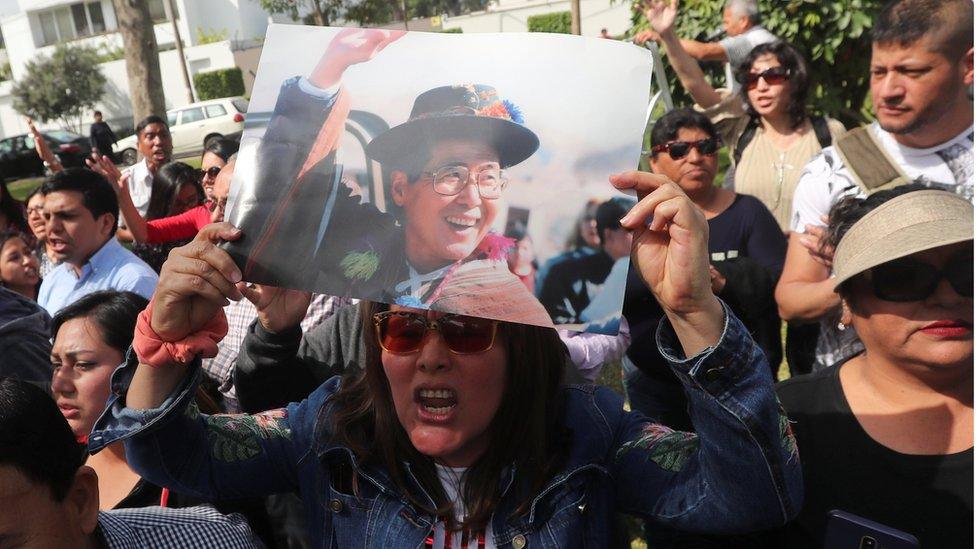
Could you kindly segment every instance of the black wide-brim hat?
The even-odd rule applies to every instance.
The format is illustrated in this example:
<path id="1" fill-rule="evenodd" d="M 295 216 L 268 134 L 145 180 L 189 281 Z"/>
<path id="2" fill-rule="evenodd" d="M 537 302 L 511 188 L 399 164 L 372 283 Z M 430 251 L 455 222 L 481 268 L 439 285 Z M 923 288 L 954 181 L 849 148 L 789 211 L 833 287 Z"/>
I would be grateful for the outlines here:
<path id="1" fill-rule="evenodd" d="M 438 87 L 427 91 L 417 97 L 408 121 L 392 128 L 374 138 L 366 147 L 367 156 L 383 164 L 394 164 L 401 160 L 411 160 L 419 150 L 428 150 L 435 143 L 444 139 L 459 138 L 483 140 L 498 152 L 500 165 L 504 168 L 518 164 L 531 156 L 539 148 L 539 140 L 535 133 L 523 125 L 522 113 L 514 103 L 499 98 L 496 89 L 488 85 L 474 84 Z"/>

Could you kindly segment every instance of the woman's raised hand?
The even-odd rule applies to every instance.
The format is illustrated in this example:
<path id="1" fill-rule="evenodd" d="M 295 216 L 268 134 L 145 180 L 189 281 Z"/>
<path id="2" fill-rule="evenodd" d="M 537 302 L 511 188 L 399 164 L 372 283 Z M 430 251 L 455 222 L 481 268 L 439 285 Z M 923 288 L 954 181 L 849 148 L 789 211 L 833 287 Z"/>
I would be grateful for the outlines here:
<path id="1" fill-rule="evenodd" d="M 338 84 L 345 70 L 350 66 L 368 61 L 374 57 L 387 46 L 404 35 L 406 31 L 373 29 L 345 28 L 337 34 L 329 44 L 324 54 L 310 75 L 309 80 L 312 84 L 322 89 L 326 89 Z"/>
<path id="2" fill-rule="evenodd" d="M 243 297 L 237 285 L 242 279 L 241 273 L 228 254 L 215 245 L 222 241 L 233 241 L 240 237 L 241 231 L 228 223 L 219 223 L 205 226 L 189 244 L 173 249 L 163 265 L 155 292 L 151 327 L 163 341 L 178 341 L 190 334 L 196 333 L 210 322 L 220 309 L 228 304 L 228 299 L 237 301 Z"/>
<path id="3" fill-rule="evenodd" d="M 673 30 L 678 11 L 678 0 L 650 0 L 643 4 L 644 13 L 646 18 L 656 32 L 661 35 L 665 34 Z"/>
<path id="4" fill-rule="evenodd" d="M 85 160 L 88 167 L 101 175 L 112 184 L 113 188 L 118 192 L 120 189 L 120 179 L 123 175 L 109 156 L 103 155 L 100 156 L 96 153 L 92 153 L 91 157 Z"/>
<path id="5" fill-rule="evenodd" d="M 664 176 L 643 172 L 633 171 L 611 176 L 610 181 L 617 189 L 634 189 L 640 200 L 621 221 L 621 225 L 633 233 L 632 263 L 671 321 L 687 355 L 692 356 L 718 341 L 724 325 L 724 312 L 712 289 L 708 248 L 708 224 L 703 214 L 677 185 Z"/>

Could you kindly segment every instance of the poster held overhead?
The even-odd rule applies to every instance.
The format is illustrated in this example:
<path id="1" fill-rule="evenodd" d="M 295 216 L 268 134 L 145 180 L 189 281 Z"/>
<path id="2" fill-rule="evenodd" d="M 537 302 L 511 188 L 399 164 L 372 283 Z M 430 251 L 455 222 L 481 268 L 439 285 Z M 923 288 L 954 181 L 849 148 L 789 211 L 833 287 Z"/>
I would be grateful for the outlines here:
<path id="1" fill-rule="evenodd" d="M 535 325 L 582 324 L 613 334 L 623 295 L 609 296 L 608 318 L 583 320 L 581 304 L 598 296 L 615 261 L 628 261 L 621 245 L 605 245 L 620 227 L 608 228 L 589 252 L 606 255 L 606 270 L 585 273 L 572 288 L 573 314 L 555 314 L 555 305 L 540 303 L 533 292 L 542 289 L 511 272 L 508 260 L 517 245 L 509 229 L 520 226 L 520 251 L 531 241 L 537 264 L 566 254 L 565 244 L 578 229 L 575 219 L 589 201 L 603 202 L 619 194 L 607 182 L 607 174 L 633 169 L 639 159 L 651 70 L 649 52 L 626 44 L 557 35 L 449 35 L 369 29 L 346 29 L 276 25 L 270 26 L 252 96 L 232 191 L 229 221 L 241 229 L 244 237 L 225 246 L 250 282 Z"/>

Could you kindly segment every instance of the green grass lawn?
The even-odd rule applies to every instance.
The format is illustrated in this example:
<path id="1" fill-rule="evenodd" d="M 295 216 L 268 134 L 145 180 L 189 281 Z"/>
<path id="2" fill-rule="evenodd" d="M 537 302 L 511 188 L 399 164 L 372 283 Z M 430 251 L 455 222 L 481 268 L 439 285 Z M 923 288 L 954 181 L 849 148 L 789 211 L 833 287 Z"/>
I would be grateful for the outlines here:
<path id="1" fill-rule="evenodd" d="M 13 197 L 19 200 L 23 201 L 29 193 L 43 182 L 44 178 L 42 177 L 35 177 L 8 182 L 7 186 Z"/>

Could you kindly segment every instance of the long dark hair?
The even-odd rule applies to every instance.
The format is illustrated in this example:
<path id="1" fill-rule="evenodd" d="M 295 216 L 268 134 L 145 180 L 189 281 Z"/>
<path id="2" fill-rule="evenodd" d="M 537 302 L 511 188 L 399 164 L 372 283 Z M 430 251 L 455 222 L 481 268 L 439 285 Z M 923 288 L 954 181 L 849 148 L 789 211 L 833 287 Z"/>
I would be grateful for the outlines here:
<path id="1" fill-rule="evenodd" d="M 462 524 L 454 524 L 453 502 L 449 501 L 439 481 L 433 459 L 423 455 L 412 445 L 396 414 L 389 386 L 381 361 L 381 350 L 376 339 L 372 316 L 388 306 L 363 301 L 360 306 L 365 346 L 365 368 L 347 373 L 340 390 L 330 402 L 334 440 L 352 450 L 360 462 L 385 467 L 399 490 L 418 508 L 435 516 L 448 517 L 451 529 L 476 532 L 486 527 L 501 498 L 500 482 L 506 469 L 514 466 L 522 480 L 515 484 L 530 488 L 522 493 L 515 514 L 526 514 L 532 499 L 562 465 L 567 434 L 562 425 L 562 374 L 567 352 L 553 329 L 500 322 L 498 336 L 505 342 L 507 357 L 506 389 L 498 410 L 489 427 L 489 450 L 465 472 L 462 497 L 467 514 Z M 436 508 L 417 498 L 408 486 L 402 460 L 407 461 L 419 482 L 434 497 Z"/>
<path id="2" fill-rule="evenodd" d="M 193 185 L 201 202 L 204 197 L 204 192 L 198 177 L 198 171 L 183 162 L 170 162 L 161 167 L 156 173 L 153 178 L 151 196 L 147 209 L 146 220 L 152 220 L 170 216 L 170 212 L 180 189 L 185 184 Z"/>
<path id="3" fill-rule="evenodd" d="M 147 306 L 148 300 L 140 295 L 127 291 L 103 290 L 86 295 L 62 309 L 53 317 L 51 333 L 56 337 L 61 326 L 67 321 L 78 318 L 88 318 L 95 322 L 101 333 L 101 337 L 105 344 L 117 350 L 124 355 L 131 344 L 138 314 Z"/>
<path id="4" fill-rule="evenodd" d="M 14 198 L 10 192 L 5 182 L 0 182 L 0 214 L 4 215 L 11 224 L 18 230 L 27 234 L 32 234 L 26 219 L 24 204 Z M 6 230 L 8 227 L 0 227 L 0 230 Z"/>
<path id="5" fill-rule="evenodd" d="M 793 129 L 797 129 L 802 126 L 808 117 L 808 112 L 806 104 L 809 82 L 809 71 L 805 58 L 796 48 L 787 42 L 779 40 L 774 42 L 759 45 L 752 49 L 745 59 L 739 66 L 736 73 L 736 77 L 740 84 L 740 94 L 747 107 L 747 113 L 754 118 L 760 117 L 749 101 L 746 80 L 755 60 L 763 55 L 770 54 L 775 56 L 780 65 L 789 70 L 789 98 L 788 111 Z"/>

